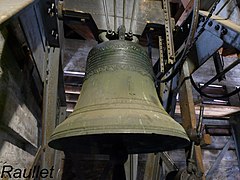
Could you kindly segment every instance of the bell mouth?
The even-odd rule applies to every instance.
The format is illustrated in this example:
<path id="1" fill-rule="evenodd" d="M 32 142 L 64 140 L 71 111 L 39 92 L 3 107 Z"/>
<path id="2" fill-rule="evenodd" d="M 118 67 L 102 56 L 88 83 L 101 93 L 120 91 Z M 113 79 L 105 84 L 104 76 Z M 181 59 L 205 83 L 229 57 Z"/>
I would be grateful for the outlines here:
<path id="1" fill-rule="evenodd" d="M 113 133 L 109 134 L 99 134 L 79 136 L 67 137 L 53 140 L 49 142 L 49 146 L 59 150 L 63 150 L 65 152 L 79 153 L 94 154 L 111 154 L 114 147 L 121 145 L 122 148 L 126 149 L 128 154 L 133 154 L 150 153 L 166 151 L 183 148 L 189 145 L 189 140 L 185 138 L 167 135 L 155 134 L 130 133 L 129 133 Z"/>
<path id="2" fill-rule="evenodd" d="M 137 109 L 129 108 L 132 106 L 126 104 L 124 108 L 111 109 L 100 109 L 92 111 L 91 110 L 78 113 L 72 113 L 64 122 L 57 126 L 50 139 L 49 146 L 55 149 L 72 152 L 92 154 L 108 154 L 112 151 L 112 147 L 117 144 L 121 144 L 129 154 L 149 153 L 165 151 L 182 148 L 189 145 L 189 140 L 182 126 L 170 117 L 165 111 L 161 111 L 156 106 L 156 112 L 153 108 L 147 109 Z"/>

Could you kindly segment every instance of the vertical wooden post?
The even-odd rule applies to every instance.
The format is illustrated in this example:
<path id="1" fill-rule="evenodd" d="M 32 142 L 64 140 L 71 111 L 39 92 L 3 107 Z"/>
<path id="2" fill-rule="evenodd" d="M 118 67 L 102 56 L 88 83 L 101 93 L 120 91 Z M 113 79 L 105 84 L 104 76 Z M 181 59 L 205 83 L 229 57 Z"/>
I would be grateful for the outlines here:
<path id="1" fill-rule="evenodd" d="M 153 153 L 149 154 L 148 153 L 145 167 L 144 177 L 144 180 L 154 180 L 154 176 L 156 175 L 154 175 L 155 163 L 153 163 L 157 160 L 159 163 L 159 158 Z"/>
<path id="2" fill-rule="evenodd" d="M 47 144 L 52 133 L 55 128 L 57 119 L 57 108 L 58 86 L 58 79 L 59 69 L 60 55 L 60 51 L 59 49 L 49 48 L 49 51 L 46 58 L 47 60 L 45 68 L 46 75 L 45 76 L 44 83 L 43 104 L 43 111 L 42 132 L 42 147 L 46 147 L 43 154 L 42 159 L 42 168 L 50 169 L 54 164 L 55 150 L 47 146 Z"/>
<path id="3" fill-rule="evenodd" d="M 137 180 L 138 160 L 138 155 L 136 154 L 132 155 L 134 154 L 132 154 L 128 156 L 128 159 L 124 166 L 125 166 L 126 180 Z"/>
<path id="4" fill-rule="evenodd" d="M 179 95 L 179 100 L 181 112 L 182 120 L 182 124 L 185 130 L 187 131 L 187 130 L 196 128 L 196 119 L 195 108 L 193 98 L 192 88 L 191 83 L 189 79 L 187 79 L 183 84 L 183 85 L 180 90 Z M 204 168 L 202 158 L 201 147 L 195 145 L 195 156 L 197 164 L 197 165 L 203 174 L 204 172 Z M 186 60 L 183 66 L 182 73 L 180 78 L 180 82 L 185 78 L 190 76 L 189 64 Z M 202 179 L 205 180 L 205 176 L 204 175 Z"/>

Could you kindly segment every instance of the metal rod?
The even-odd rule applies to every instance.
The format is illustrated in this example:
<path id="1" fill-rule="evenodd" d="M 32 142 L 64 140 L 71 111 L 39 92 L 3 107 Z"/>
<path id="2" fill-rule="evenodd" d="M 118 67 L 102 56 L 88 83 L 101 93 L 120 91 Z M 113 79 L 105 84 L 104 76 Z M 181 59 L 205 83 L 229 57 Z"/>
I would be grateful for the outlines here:
<path id="1" fill-rule="evenodd" d="M 122 24 L 125 28 L 125 10 L 126 0 L 123 0 L 123 24 Z"/>
<path id="2" fill-rule="evenodd" d="M 131 154 L 129 155 L 130 161 L 130 180 L 133 180 L 133 155 Z"/>
<path id="3" fill-rule="evenodd" d="M 148 52 L 147 50 L 150 59 L 152 59 L 152 31 L 150 30 L 147 34 L 147 39 L 148 43 L 147 41 L 148 45 L 147 43 L 148 50 Z"/>
<path id="4" fill-rule="evenodd" d="M 223 149 L 219 154 L 217 158 L 214 162 L 214 163 L 209 170 L 206 176 L 206 180 L 210 180 L 212 175 L 213 175 L 214 170 L 215 170 L 220 163 L 225 154 L 228 150 L 230 146 L 232 138 L 231 137 L 225 145 Z"/>
<path id="5" fill-rule="evenodd" d="M 231 0 L 227 0 L 222 6 L 215 14 L 217 16 L 225 7 Z"/>
<path id="6" fill-rule="evenodd" d="M 110 32 L 111 30 L 109 20 L 108 11 L 107 7 L 106 0 L 102 0 L 104 9 L 105 16 L 107 29 L 107 32 Z"/>
<path id="7" fill-rule="evenodd" d="M 114 30 L 116 33 L 117 29 L 117 18 L 116 5 L 116 0 L 114 0 Z"/>
<path id="8" fill-rule="evenodd" d="M 168 154 L 169 153 L 164 152 L 160 152 L 160 156 L 163 161 L 166 165 L 169 170 L 172 171 L 178 171 L 179 170 L 176 164 L 175 163 Z"/>
<path id="9" fill-rule="evenodd" d="M 240 59 L 237 59 L 236 61 L 231 64 L 220 73 L 215 76 L 206 83 L 200 88 L 200 90 L 204 89 L 206 87 L 211 84 L 220 77 L 226 73 L 240 63 Z"/>
<path id="10" fill-rule="evenodd" d="M 221 57 L 220 56 L 219 52 L 218 51 L 214 53 L 212 57 L 213 57 L 215 67 L 217 74 L 221 73 L 223 70 L 224 64 Z M 226 78 L 225 77 L 224 75 L 219 78 L 217 79 L 220 81 Z"/>
<path id="11" fill-rule="evenodd" d="M 204 107 L 201 103 L 200 107 L 199 120 L 197 128 L 197 132 L 200 136 L 201 132 L 203 119 L 204 110 Z"/>
<path id="12" fill-rule="evenodd" d="M 194 156 L 195 143 L 196 142 L 192 141 L 191 146 L 190 155 L 189 159 L 192 160 Z"/>
<path id="13" fill-rule="evenodd" d="M 130 24 L 129 33 L 133 33 L 132 30 L 133 25 L 133 21 L 135 16 L 136 2 L 138 0 L 134 0 L 133 5 L 132 14 Z"/>

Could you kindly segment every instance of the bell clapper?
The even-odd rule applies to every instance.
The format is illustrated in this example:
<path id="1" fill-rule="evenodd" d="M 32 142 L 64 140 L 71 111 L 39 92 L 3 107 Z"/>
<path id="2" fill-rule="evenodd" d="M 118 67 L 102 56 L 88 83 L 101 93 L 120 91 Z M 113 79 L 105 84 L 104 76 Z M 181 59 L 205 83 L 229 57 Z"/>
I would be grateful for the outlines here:
<path id="1" fill-rule="evenodd" d="M 112 172 L 112 180 L 126 180 L 126 176 L 125 172 L 124 165 L 126 162 L 128 158 L 128 154 L 126 148 L 121 144 L 114 144 L 112 148 L 110 155 L 109 153 L 110 158 L 109 162 L 106 165 L 102 174 L 100 178 L 100 180 L 103 180 L 107 178 L 111 170 Z"/>

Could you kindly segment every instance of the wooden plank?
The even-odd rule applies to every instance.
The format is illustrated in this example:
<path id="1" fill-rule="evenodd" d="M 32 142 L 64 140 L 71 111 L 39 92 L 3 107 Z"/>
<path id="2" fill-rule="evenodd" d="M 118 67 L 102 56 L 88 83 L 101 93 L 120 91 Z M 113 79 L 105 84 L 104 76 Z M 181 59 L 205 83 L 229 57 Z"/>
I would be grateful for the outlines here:
<path id="1" fill-rule="evenodd" d="M 33 2 L 33 0 L 10 0 L 12 1 L 6 0 L 1 0 L 0 3 L 0 24 L 1 24 L 7 20 L 11 17 L 18 13 L 20 11 Z"/>
<path id="2" fill-rule="evenodd" d="M 240 111 L 240 107 L 234 106 L 215 105 L 209 105 L 205 104 L 204 107 L 204 117 L 211 118 L 227 118 L 231 116 L 231 114 L 235 113 Z M 175 113 L 176 115 L 181 114 L 180 106 L 179 103 L 176 106 Z M 195 114 L 198 115 L 199 115 L 200 107 L 200 105 L 195 105 Z"/>
<path id="3" fill-rule="evenodd" d="M 227 19 L 227 20 L 219 16 L 213 15 L 212 14 L 211 19 L 214 20 L 219 23 L 226 27 L 227 27 L 237 32 L 238 33 L 240 33 L 240 25 L 239 25 L 235 23 L 230 20 Z M 204 11 L 200 10 L 199 13 L 199 14 L 204 16 L 207 17 L 209 13 L 208 11 Z"/>
<path id="4" fill-rule="evenodd" d="M 196 117 L 195 113 L 193 97 L 191 81 L 188 79 L 183 83 L 183 85 L 179 92 L 179 100 L 180 108 L 182 116 L 183 124 L 182 124 L 185 129 L 186 130 L 197 127 L 196 126 Z M 185 77 L 189 77 L 190 74 L 187 61 L 185 61 L 180 79 L 181 82 Z"/>

